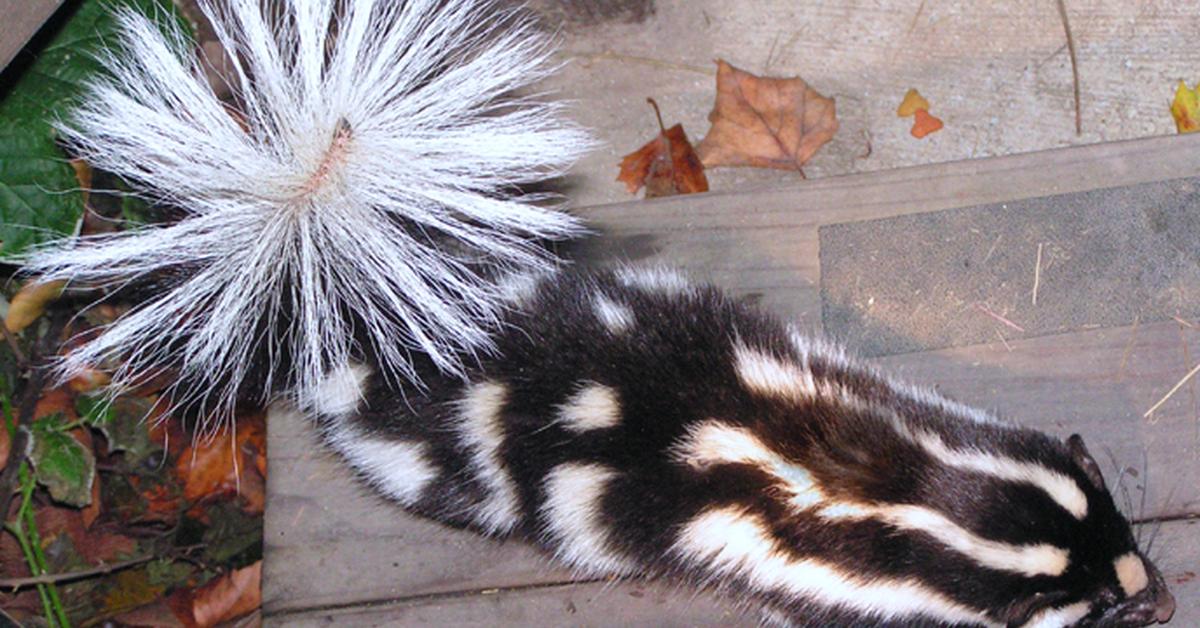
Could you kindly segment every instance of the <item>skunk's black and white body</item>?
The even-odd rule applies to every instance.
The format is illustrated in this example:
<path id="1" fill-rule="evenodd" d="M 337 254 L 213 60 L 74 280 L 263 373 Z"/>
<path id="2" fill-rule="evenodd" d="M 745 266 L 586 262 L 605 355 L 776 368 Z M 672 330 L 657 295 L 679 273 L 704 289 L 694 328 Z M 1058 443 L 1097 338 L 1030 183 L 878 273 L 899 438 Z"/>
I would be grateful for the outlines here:
<path id="1" fill-rule="evenodd" d="M 236 116 L 216 97 L 178 32 L 164 37 L 142 17 L 124 14 L 124 47 L 104 63 L 114 71 L 60 129 L 79 154 L 183 212 L 178 222 L 61 244 L 30 259 L 30 271 L 85 286 L 151 285 L 155 294 L 65 358 L 63 374 L 115 364 L 115 391 L 164 373 L 176 376 L 165 398 L 227 418 L 237 397 L 290 397 L 312 414 L 331 445 L 375 487 L 414 512 L 490 535 L 528 537 L 580 573 L 661 578 L 727 591 L 780 622 L 806 625 L 1137 626 L 1168 618 L 1174 605 L 1156 569 L 1142 557 L 1083 445 L 1022 429 L 922 390 L 896 384 L 831 347 L 799 337 L 769 317 L 663 271 L 559 273 L 532 240 L 570 235 L 576 223 L 512 193 L 515 187 L 562 171 L 588 143 L 585 133 L 558 119 L 553 104 L 495 98 L 542 75 L 548 49 L 527 23 L 482 18 L 496 7 L 472 0 L 224 0 L 205 9 L 231 57 Z"/>
<path id="2" fill-rule="evenodd" d="M 1077 625 L 1140 626 L 1169 617 L 1173 602 L 1157 570 L 1139 554 L 1126 520 L 1119 514 L 1083 444 L 1023 429 L 925 390 L 895 383 L 833 348 L 799 336 L 776 321 L 703 286 L 693 286 L 669 272 L 624 270 L 613 273 L 562 273 L 533 278 L 514 292 L 496 354 L 469 368 L 467 382 L 429 375 L 426 390 L 393 387 L 361 363 L 331 374 L 314 406 L 326 438 L 368 482 L 409 509 L 444 522 L 494 535 L 528 537 L 573 568 L 590 575 L 662 576 L 727 591 L 742 602 L 769 608 L 773 617 L 798 625 L 1061 626 Z"/>

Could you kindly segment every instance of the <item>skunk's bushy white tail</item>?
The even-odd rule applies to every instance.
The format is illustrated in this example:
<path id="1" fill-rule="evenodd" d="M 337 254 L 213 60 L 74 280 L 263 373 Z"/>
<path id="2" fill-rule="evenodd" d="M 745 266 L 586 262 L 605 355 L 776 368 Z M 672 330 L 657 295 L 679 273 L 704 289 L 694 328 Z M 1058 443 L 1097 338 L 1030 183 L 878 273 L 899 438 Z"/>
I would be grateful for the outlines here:
<path id="1" fill-rule="evenodd" d="M 175 399 L 207 402 L 203 412 L 226 419 L 251 376 L 263 396 L 288 388 L 303 402 L 325 375 L 357 354 L 370 353 L 388 376 L 415 381 L 410 352 L 426 353 L 443 372 L 459 373 L 463 356 L 487 349 L 501 290 L 475 271 L 480 264 L 512 270 L 541 267 L 551 262 L 533 240 L 570 236 L 578 227 L 568 215 L 530 203 L 545 200 L 515 193 L 517 186 L 560 174 L 592 143 L 584 130 L 559 119 L 559 105 L 506 95 L 545 76 L 550 48 L 535 26 L 484 0 L 295 0 L 266 3 L 256 0 L 200 2 L 229 55 L 236 114 L 217 98 L 184 36 L 130 12 L 122 14 L 122 45 L 105 60 L 113 76 L 97 81 L 83 105 L 59 129 L 77 152 L 93 165 L 128 178 L 142 193 L 183 210 L 182 221 L 58 244 L 35 254 L 27 264 L 32 273 L 85 285 L 117 286 L 164 274 L 178 279 L 64 358 L 62 373 L 114 362 L 116 391 L 165 370 L 178 377 Z M 250 373 L 252 361 L 265 355 L 265 373 Z"/>

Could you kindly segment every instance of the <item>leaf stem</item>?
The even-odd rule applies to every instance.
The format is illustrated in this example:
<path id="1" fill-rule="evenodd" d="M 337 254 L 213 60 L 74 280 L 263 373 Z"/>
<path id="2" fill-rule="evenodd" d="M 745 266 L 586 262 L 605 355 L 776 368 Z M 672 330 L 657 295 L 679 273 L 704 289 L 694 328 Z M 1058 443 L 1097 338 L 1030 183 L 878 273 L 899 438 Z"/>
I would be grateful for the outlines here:
<path id="1" fill-rule="evenodd" d="M 659 107 L 656 102 L 653 98 L 647 97 L 647 102 L 653 107 L 661 133 L 665 134 L 666 132 L 665 126 L 663 121 Z"/>

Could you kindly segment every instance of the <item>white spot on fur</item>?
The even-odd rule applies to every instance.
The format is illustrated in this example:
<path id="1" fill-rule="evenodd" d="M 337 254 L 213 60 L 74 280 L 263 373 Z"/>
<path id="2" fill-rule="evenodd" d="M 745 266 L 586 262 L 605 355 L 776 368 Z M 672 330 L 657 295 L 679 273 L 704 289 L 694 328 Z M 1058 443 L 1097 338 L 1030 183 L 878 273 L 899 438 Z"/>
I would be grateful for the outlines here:
<path id="1" fill-rule="evenodd" d="M 684 276 L 672 269 L 661 267 L 622 267 L 615 271 L 616 278 L 624 286 L 672 295 L 683 294 L 691 290 L 691 286 Z"/>
<path id="2" fill-rule="evenodd" d="M 517 523 L 519 516 L 516 490 L 511 478 L 505 470 L 500 451 L 504 441 L 503 427 L 500 414 L 507 398 L 507 388 L 501 384 L 493 382 L 483 382 L 469 385 L 459 405 L 458 433 L 462 443 L 469 448 L 471 460 L 479 480 L 488 491 L 488 496 L 474 514 L 478 523 L 489 533 L 506 533 Z"/>
<path id="3" fill-rule="evenodd" d="M 689 428 L 688 433 L 673 449 L 673 457 L 694 468 L 703 470 L 713 465 L 735 463 L 756 465 L 779 479 L 782 485 L 790 494 L 789 503 L 800 510 L 806 509 L 821 503 L 825 498 L 811 474 L 802 466 L 785 458 L 764 443 L 748 429 L 730 425 L 714 420 L 708 420 Z"/>
<path id="4" fill-rule="evenodd" d="M 408 441 L 392 441 L 370 437 L 344 420 L 337 420 L 328 424 L 324 435 L 335 450 L 343 456 L 351 466 L 361 473 L 375 486 L 388 496 L 407 506 L 416 502 L 430 482 L 437 478 L 437 470 L 429 461 L 424 443 Z"/>
<path id="5" fill-rule="evenodd" d="M 907 619 L 930 618 L 949 623 L 968 623 L 999 627 L 981 612 L 964 606 L 911 578 L 902 579 L 879 577 L 863 580 L 824 561 L 790 556 L 771 535 L 758 517 L 733 508 L 716 508 L 702 513 L 684 527 L 672 549 L 683 558 L 712 572 L 713 579 L 737 575 L 746 578 L 753 587 L 766 592 L 780 592 L 788 596 L 798 596 L 825 606 L 852 609 L 880 623 L 901 622 Z"/>
<path id="6" fill-rule="evenodd" d="M 1126 596 L 1131 598 L 1149 585 L 1149 578 L 1142 560 L 1136 553 L 1131 552 L 1121 556 L 1114 561 L 1114 568 L 1119 582 Z"/>
<path id="7" fill-rule="evenodd" d="M 1063 628 L 1071 626 L 1088 615 L 1091 609 L 1090 603 L 1086 601 L 1080 601 L 1065 606 L 1046 609 L 1039 612 L 1029 621 L 1024 624 L 1021 628 Z"/>
<path id="8" fill-rule="evenodd" d="M 577 393 L 565 404 L 559 408 L 558 417 L 559 423 L 569 430 L 579 433 L 590 430 L 613 427 L 620 422 L 620 407 L 616 392 L 612 388 L 598 384 L 591 383 Z"/>
<path id="9" fill-rule="evenodd" d="M 600 504 L 610 481 L 618 472 L 601 464 L 565 463 L 557 466 L 547 475 L 544 486 L 545 500 L 540 509 L 545 521 L 545 531 L 554 543 L 556 557 L 574 567 L 595 575 L 624 574 L 635 572 L 635 568 L 629 561 L 611 548 L 607 532 L 600 518 Z"/>
<path id="10" fill-rule="evenodd" d="M 852 510 L 844 511 L 840 517 L 830 508 L 821 509 L 820 514 L 827 519 L 859 519 L 869 517 L 879 520 L 900 529 L 924 533 L 953 550 L 983 566 L 1031 576 L 1045 575 L 1058 576 L 1065 572 L 1069 564 L 1067 550 L 1048 544 L 1016 545 L 983 538 L 961 527 L 937 511 L 920 506 L 906 505 L 855 505 Z"/>
<path id="11" fill-rule="evenodd" d="M 339 417 L 353 413 L 358 407 L 364 396 L 364 384 L 372 370 L 364 365 L 347 363 L 330 373 L 312 390 L 304 395 L 300 402 L 305 409 L 317 414 L 329 417 Z"/>
<path id="12" fill-rule="evenodd" d="M 1038 487 L 1079 520 L 1086 518 L 1088 507 L 1087 497 L 1073 479 L 1061 473 L 1033 463 L 1020 461 L 976 450 L 962 450 L 949 448 L 938 435 L 927 432 L 914 433 L 897 417 L 892 423 L 898 433 L 918 444 L 929 454 L 946 465 L 978 472 L 1009 481 L 1026 483 Z"/>
<path id="13" fill-rule="evenodd" d="M 614 301 L 603 294 L 597 293 L 593 298 L 593 305 L 596 316 L 609 331 L 614 334 L 622 334 L 634 325 L 635 320 L 633 312 L 628 306 Z"/>
<path id="14" fill-rule="evenodd" d="M 505 275 L 496 282 L 496 287 L 503 302 L 519 307 L 525 307 L 529 305 L 537 293 L 539 286 L 546 280 L 555 274 L 556 271 L 515 272 Z"/>

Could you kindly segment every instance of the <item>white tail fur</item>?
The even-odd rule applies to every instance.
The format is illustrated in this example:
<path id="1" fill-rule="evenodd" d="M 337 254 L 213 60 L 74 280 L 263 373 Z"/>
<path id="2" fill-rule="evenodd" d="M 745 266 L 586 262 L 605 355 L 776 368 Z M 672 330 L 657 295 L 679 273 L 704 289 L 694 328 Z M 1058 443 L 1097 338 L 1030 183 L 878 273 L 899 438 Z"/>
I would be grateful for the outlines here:
<path id="1" fill-rule="evenodd" d="M 113 76 L 96 82 L 84 103 L 59 129 L 77 152 L 95 166 L 132 180 L 142 194 L 180 206 L 187 216 L 175 224 L 59 243 L 30 257 L 29 271 L 86 285 L 119 285 L 164 271 L 184 272 L 186 278 L 142 304 L 66 357 L 59 371 L 66 376 L 116 357 L 115 391 L 168 365 L 191 384 L 175 398 L 218 402 L 205 412 L 228 418 L 253 355 L 270 343 L 264 397 L 282 382 L 304 400 L 326 373 L 342 366 L 357 349 L 355 332 L 367 338 L 385 376 L 416 381 L 408 353 L 423 351 L 446 373 L 460 373 L 462 352 L 484 351 L 502 296 L 500 289 L 470 269 L 479 262 L 514 269 L 546 267 L 551 261 L 531 240 L 571 236 L 578 224 L 565 214 L 529 204 L 541 197 L 512 196 L 512 186 L 558 175 L 592 143 L 585 131 L 559 119 L 559 105 L 502 96 L 545 76 L 550 47 L 534 26 L 482 0 L 292 0 L 275 4 L 254 0 L 201 1 L 232 61 L 231 84 L 241 115 L 233 117 L 204 80 L 203 67 L 179 30 L 164 32 L 141 15 L 122 13 L 122 47 L 104 59 Z M 286 354 L 295 362 L 287 373 L 278 356 Z"/>

